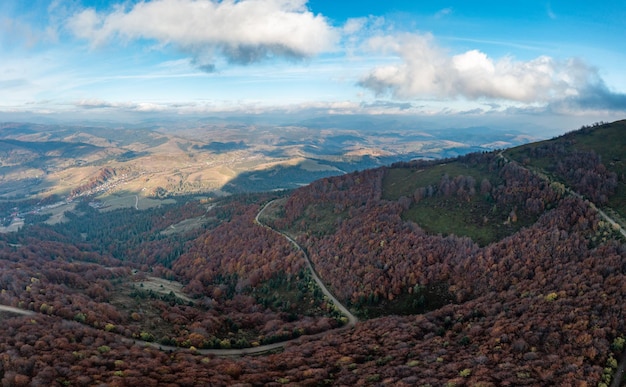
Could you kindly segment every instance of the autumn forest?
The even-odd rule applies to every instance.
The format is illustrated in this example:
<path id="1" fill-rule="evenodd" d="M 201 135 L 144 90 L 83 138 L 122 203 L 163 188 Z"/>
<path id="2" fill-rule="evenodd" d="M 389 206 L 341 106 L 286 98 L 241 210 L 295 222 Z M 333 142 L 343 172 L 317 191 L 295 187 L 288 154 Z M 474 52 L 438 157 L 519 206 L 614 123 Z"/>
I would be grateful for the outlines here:
<path id="1" fill-rule="evenodd" d="M 3 386 L 112 386 L 283 385 L 510 386 L 531 385 L 621 386 L 626 339 L 626 232 L 626 121 L 590 125 L 551 140 L 506 149 L 435 160 L 413 160 L 321 179 L 295 190 L 215 196 L 195 193 L 149 209 L 125 208 L 102 212 L 89 196 L 81 196 L 73 210 L 65 213 L 66 223 L 46 224 L 42 215 L 31 214 L 19 230 L 0 234 L 0 342 L 0 378 Z M 1 201 L 3 210 L 17 206 L 13 201 Z"/>

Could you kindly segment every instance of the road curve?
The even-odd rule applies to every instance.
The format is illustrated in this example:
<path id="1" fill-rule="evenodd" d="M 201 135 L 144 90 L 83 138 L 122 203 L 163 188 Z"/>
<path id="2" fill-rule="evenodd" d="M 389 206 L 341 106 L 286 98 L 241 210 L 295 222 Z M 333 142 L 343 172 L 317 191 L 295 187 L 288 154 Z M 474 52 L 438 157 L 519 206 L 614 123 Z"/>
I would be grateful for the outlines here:
<path id="1" fill-rule="evenodd" d="M 299 342 L 302 339 L 319 339 L 330 331 L 325 331 L 311 335 L 305 335 L 292 339 L 275 343 L 246 348 L 234 349 L 198 349 L 190 351 L 203 355 L 211 355 L 221 357 L 236 357 L 246 355 L 256 355 L 265 353 L 284 348 L 286 345 Z M 333 296 L 323 283 L 315 271 L 309 258 L 306 253 L 297 242 L 287 235 L 264 224 L 259 221 L 259 217 L 263 212 L 274 200 L 265 204 L 263 208 L 258 212 L 255 218 L 255 222 L 259 225 L 280 234 L 291 242 L 304 256 L 308 267 L 311 272 L 314 279 L 322 291 L 348 319 L 348 323 L 344 326 L 334 330 L 342 330 L 354 326 L 358 319 L 342 304 Z M 148 346 L 163 351 L 172 351 L 191 350 L 186 348 L 164 345 L 158 343 L 132 339 L 110 332 L 120 336 L 122 341 L 130 344 Z M 0 312 L 4 311 L 29 316 L 39 314 L 33 311 L 10 306 L 0 305 Z M 65 320 L 79 324 L 81 323 L 70 320 Z"/>
<path id="2" fill-rule="evenodd" d="M 348 326 L 354 326 L 359 319 L 351 313 L 348 308 L 339 301 L 328 289 L 322 281 L 315 270 L 309 256 L 306 252 L 295 240 L 285 233 L 262 223 L 259 219 L 262 214 L 269 205 L 270 205 L 277 200 L 275 199 L 264 205 L 262 209 L 257 214 L 255 218 L 256 223 L 281 235 L 294 245 L 304 256 L 307 266 L 316 282 L 326 297 L 331 300 L 334 304 L 348 319 Z"/>
<path id="3" fill-rule="evenodd" d="M 626 238 L 626 230 L 620 226 L 617 222 L 603 211 L 600 209 L 596 207 L 596 209 L 602 218 L 609 223 L 613 227 L 616 229 Z"/>
<path id="4" fill-rule="evenodd" d="M 310 335 L 303 335 L 297 338 L 292 339 L 275 343 L 245 348 L 223 349 L 192 349 L 167 345 L 130 338 L 120 335 L 114 332 L 108 332 L 111 334 L 120 336 L 122 342 L 134 345 L 140 345 L 146 347 L 151 347 L 163 351 L 171 352 L 184 350 L 203 355 L 211 355 L 221 357 L 237 357 L 247 355 L 257 355 L 270 352 L 275 350 L 284 348 L 286 345 L 299 342 L 302 339 L 319 339 L 330 331 L 325 331 Z M 29 310 L 0 304 L 0 312 L 8 312 L 28 316 L 41 315 L 60 318 L 61 317 L 42 314 Z M 79 325 L 85 325 L 73 320 L 64 320 Z M 335 330 L 339 330 L 347 328 L 349 326 L 344 326 Z"/>
<path id="5" fill-rule="evenodd" d="M 228 357 L 246 355 L 258 354 L 272 351 L 283 347 L 288 343 L 297 340 L 296 339 L 286 341 L 254 347 L 238 349 L 201 349 L 193 351 L 205 355 L 213 355 L 223 357 Z M 166 345 L 162 345 L 157 343 L 130 339 L 126 337 L 122 337 L 123 342 L 139 345 L 148 346 L 164 351 L 172 351 L 189 350 L 186 348 L 178 347 Z M 37 313 L 33 311 L 5 305 L 0 305 L 0 312 L 7 312 L 29 316 L 37 315 Z M 322 335 L 320 334 L 305 336 L 310 338 Z M 83 324 L 73 321 L 74 323 L 82 325 Z"/>

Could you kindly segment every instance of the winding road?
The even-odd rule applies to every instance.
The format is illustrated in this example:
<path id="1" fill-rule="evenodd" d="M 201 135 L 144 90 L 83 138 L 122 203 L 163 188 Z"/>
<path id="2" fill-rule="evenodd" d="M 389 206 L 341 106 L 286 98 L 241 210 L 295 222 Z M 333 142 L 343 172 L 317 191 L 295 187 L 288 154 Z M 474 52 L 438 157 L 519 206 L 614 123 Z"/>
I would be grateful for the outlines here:
<path id="1" fill-rule="evenodd" d="M 258 212 L 255 218 L 256 223 L 275 232 L 280 234 L 293 244 L 303 255 L 305 258 L 307 266 L 316 282 L 326 297 L 331 300 L 334 304 L 348 319 L 348 326 L 354 326 L 359 319 L 351 313 L 346 306 L 341 303 L 328 289 L 317 274 L 309 257 L 305 250 L 292 238 L 288 235 L 278 230 L 272 228 L 260 222 L 260 217 L 269 205 L 270 205 L 276 201 L 276 199 L 265 204 L 263 208 Z"/>
<path id="2" fill-rule="evenodd" d="M 324 331 L 313 335 L 304 335 L 297 338 L 275 343 L 246 348 L 236 349 L 200 349 L 192 350 L 192 352 L 204 355 L 211 355 L 221 357 L 236 357 L 246 355 L 256 355 L 270 352 L 283 348 L 289 344 L 294 344 L 299 342 L 303 339 L 318 339 L 324 336 L 328 331 Z M 298 243 L 289 236 L 260 222 L 259 218 L 268 206 L 276 200 L 272 200 L 264 205 L 255 217 L 255 223 L 281 235 L 291 242 L 304 256 L 307 266 L 311 272 L 314 279 L 326 297 L 331 300 L 338 309 L 349 319 L 347 324 L 334 330 L 340 330 L 350 328 L 354 326 L 358 320 L 347 308 L 334 297 L 332 293 L 328 290 L 315 271 L 307 253 Z M 190 349 L 133 339 L 121 336 L 123 342 L 130 344 L 148 346 L 164 351 L 171 351 L 190 350 Z M 18 314 L 30 316 L 39 314 L 33 311 L 4 305 L 0 305 L 0 312 L 10 312 Z M 80 323 L 70 320 L 66 320 L 78 324 Z"/>
<path id="3" fill-rule="evenodd" d="M 288 343 L 295 341 L 299 339 L 292 339 L 292 340 L 265 345 L 254 347 L 238 349 L 202 349 L 193 351 L 200 354 L 209 355 L 213 355 L 223 357 L 232 357 L 236 356 L 258 354 L 272 351 L 283 347 Z M 157 343 L 131 339 L 126 337 L 122 337 L 122 341 L 126 343 L 153 347 L 163 351 L 170 351 L 189 350 L 186 348 L 164 345 L 162 345 Z M 33 311 L 5 305 L 0 305 L 0 312 L 6 312 L 29 316 L 37 315 L 37 313 Z M 325 332 L 319 334 L 308 336 L 310 338 L 320 336 Z M 77 322 L 69 320 L 65 320 L 77 324 L 81 324 Z"/>

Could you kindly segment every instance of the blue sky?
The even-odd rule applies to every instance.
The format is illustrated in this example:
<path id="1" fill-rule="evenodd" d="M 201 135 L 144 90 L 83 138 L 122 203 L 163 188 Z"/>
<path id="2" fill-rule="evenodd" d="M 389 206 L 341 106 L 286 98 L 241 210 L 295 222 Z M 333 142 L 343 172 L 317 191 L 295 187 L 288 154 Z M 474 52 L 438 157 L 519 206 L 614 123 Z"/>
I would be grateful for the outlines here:
<path id="1" fill-rule="evenodd" d="M 357 1 L 303 0 L 162 0 L 138 1 L 70 0 L 3 0 L 0 4 L 0 121 L 16 118 L 43 117 L 82 119 L 116 117 L 121 120 L 163 116 L 194 117 L 206 115 L 282 113 L 297 114 L 398 114 L 478 123 L 495 117 L 503 121 L 568 126 L 626 118 L 626 5 L 621 1 L 439 1 L 361 0 Z"/>

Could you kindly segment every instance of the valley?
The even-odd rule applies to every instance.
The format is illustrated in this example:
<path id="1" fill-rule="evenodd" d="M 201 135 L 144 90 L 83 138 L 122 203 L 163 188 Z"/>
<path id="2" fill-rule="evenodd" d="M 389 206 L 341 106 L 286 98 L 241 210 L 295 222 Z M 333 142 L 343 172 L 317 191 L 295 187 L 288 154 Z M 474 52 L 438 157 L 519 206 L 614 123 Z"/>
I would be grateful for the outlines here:
<path id="1" fill-rule="evenodd" d="M 511 387 L 515 386 L 626 387 L 626 91 L 625 2 L 481 2 L 266 0 L 0 0 L 0 387 L 282 387 Z"/>
<path id="2" fill-rule="evenodd" d="M 2 123 L 0 127 L 0 200 L 44 199 L 52 196 L 69 201 L 83 197 L 103 197 L 122 192 L 147 197 L 160 198 L 192 193 L 222 195 L 230 193 L 255 192 L 296 188 L 319 178 L 416 158 L 442 157 L 490 148 L 494 140 L 508 140 L 497 144 L 515 145 L 529 140 L 520 133 L 495 133 L 484 136 L 467 135 L 466 140 L 451 132 L 429 133 L 406 126 L 394 132 L 387 131 L 295 126 L 270 126 L 243 124 L 191 124 L 179 128 L 147 127 L 142 128 L 69 126 Z"/>
<path id="3" fill-rule="evenodd" d="M 119 176 L 102 167 L 92 182 L 67 191 L 76 193 L 70 203 L 62 196 L 5 197 L 3 211 L 23 220 L 23 225 L 0 234 L 0 301 L 6 330 L 0 337 L 0 363 L 5 377 L 51 384 L 215 384 L 372 385 L 524 385 L 573 384 L 582 380 L 599 385 L 619 384 L 626 333 L 623 305 L 626 253 L 621 192 L 625 183 L 621 153 L 625 121 L 590 126 L 544 142 L 435 159 L 411 158 L 364 170 L 349 170 L 345 164 L 333 164 L 335 174 L 292 189 L 228 192 L 227 184 L 216 190 L 148 195 L 134 190 L 131 178 L 105 194 L 90 190 Z M 241 152 L 244 146 L 237 138 L 211 145 L 209 152 Z M 329 172 L 317 158 L 304 164 L 309 172 Z M 270 178 L 257 171 L 245 176 L 251 184 Z M 606 146 L 599 138 L 613 139 Z"/>

